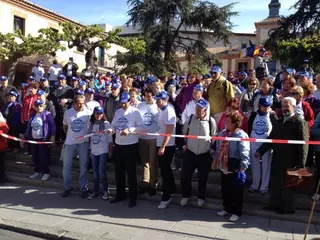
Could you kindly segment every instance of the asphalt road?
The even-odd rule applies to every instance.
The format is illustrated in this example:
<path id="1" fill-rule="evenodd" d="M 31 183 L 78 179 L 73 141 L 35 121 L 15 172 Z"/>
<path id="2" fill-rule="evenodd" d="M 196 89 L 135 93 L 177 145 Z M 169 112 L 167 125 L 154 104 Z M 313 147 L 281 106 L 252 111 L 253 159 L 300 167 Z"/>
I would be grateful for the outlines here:
<path id="1" fill-rule="evenodd" d="M 9 231 L 1 229 L 0 230 L 0 240 L 44 240 L 44 239 L 31 236 L 22 234 Z"/>

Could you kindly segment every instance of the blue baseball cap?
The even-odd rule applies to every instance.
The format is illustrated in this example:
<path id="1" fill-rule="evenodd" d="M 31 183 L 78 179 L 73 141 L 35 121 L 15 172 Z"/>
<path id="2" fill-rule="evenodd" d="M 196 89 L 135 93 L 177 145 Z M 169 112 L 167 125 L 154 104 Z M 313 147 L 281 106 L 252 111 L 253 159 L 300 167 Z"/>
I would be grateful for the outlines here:
<path id="1" fill-rule="evenodd" d="M 165 91 L 162 91 L 158 93 L 155 97 L 156 100 L 164 99 L 168 99 L 169 98 L 169 94 Z"/>
<path id="2" fill-rule="evenodd" d="M 142 79 L 141 75 L 137 75 L 136 78 L 137 80 L 141 80 Z"/>
<path id="3" fill-rule="evenodd" d="M 171 76 L 176 76 L 176 73 L 171 73 Z"/>
<path id="4" fill-rule="evenodd" d="M 284 71 L 285 72 L 290 75 L 293 75 L 293 69 L 289 68 L 285 68 Z"/>
<path id="5" fill-rule="evenodd" d="M 146 84 L 151 83 L 155 83 L 156 81 L 155 77 L 153 76 L 148 76 L 145 81 Z"/>
<path id="6" fill-rule="evenodd" d="M 82 86 L 86 85 L 86 82 L 85 81 L 81 81 L 77 84 L 80 86 Z"/>
<path id="7" fill-rule="evenodd" d="M 58 79 L 62 79 L 62 80 L 66 79 L 66 76 L 62 74 L 61 73 L 58 77 Z"/>
<path id="8" fill-rule="evenodd" d="M 84 95 L 84 91 L 83 90 L 79 90 L 79 88 L 75 93 L 75 95 Z"/>
<path id="9" fill-rule="evenodd" d="M 112 75 L 112 73 L 110 71 L 105 74 L 109 75 Z"/>
<path id="10" fill-rule="evenodd" d="M 34 104 L 35 106 L 42 105 L 45 103 L 41 100 L 39 99 L 35 101 Z"/>
<path id="11" fill-rule="evenodd" d="M 310 74 L 308 72 L 304 71 L 297 73 L 298 76 L 309 77 L 310 77 Z"/>
<path id="12" fill-rule="evenodd" d="M 186 79 L 186 76 L 181 76 L 180 75 L 179 80 L 183 80 Z"/>
<path id="13" fill-rule="evenodd" d="M 270 97 L 261 97 L 259 100 L 259 105 L 261 105 L 265 107 L 267 107 L 272 105 L 272 101 L 271 101 Z"/>
<path id="14" fill-rule="evenodd" d="M 240 74 L 245 76 L 249 75 L 245 72 L 241 72 Z"/>
<path id="15" fill-rule="evenodd" d="M 204 78 L 207 79 L 211 78 L 211 75 L 209 74 L 205 74 Z"/>
<path id="16" fill-rule="evenodd" d="M 104 84 L 107 86 L 111 86 L 113 84 L 109 81 L 108 81 Z"/>
<path id="17" fill-rule="evenodd" d="M 43 77 L 39 80 L 42 81 L 47 81 L 47 78 Z"/>
<path id="18" fill-rule="evenodd" d="M 45 91 L 39 89 L 37 93 L 38 96 L 41 96 L 45 94 Z"/>
<path id="19" fill-rule="evenodd" d="M 112 89 L 119 89 L 120 88 L 120 84 L 118 83 L 113 83 L 112 85 Z"/>
<path id="20" fill-rule="evenodd" d="M 18 97 L 18 93 L 15 91 L 11 91 L 6 95 L 9 96 L 9 95 L 12 96 Z"/>
<path id="21" fill-rule="evenodd" d="M 87 88 L 85 91 L 85 93 L 93 94 L 96 92 L 91 88 Z"/>
<path id="22" fill-rule="evenodd" d="M 31 75 L 28 79 L 28 80 L 33 81 L 35 81 L 35 78 L 32 76 Z"/>
<path id="23" fill-rule="evenodd" d="M 5 76 L 1 76 L 0 81 L 7 81 L 9 79 Z"/>
<path id="24" fill-rule="evenodd" d="M 241 171 L 238 171 L 236 174 L 236 182 L 238 186 L 241 186 L 245 184 L 247 179 L 246 173 Z"/>
<path id="25" fill-rule="evenodd" d="M 266 52 L 266 49 L 265 48 L 261 48 L 260 47 L 259 52 Z"/>
<path id="26" fill-rule="evenodd" d="M 282 64 L 281 67 L 283 69 L 287 68 L 288 67 L 284 64 Z"/>
<path id="27" fill-rule="evenodd" d="M 309 59 L 304 59 L 303 63 L 308 64 L 310 62 Z"/>
<path id="28" fill-rule="evenodd" d="M 73 76 L 71 79 L 71 81 L 78 81 L 80 79 L 77 77 Z"/>
<path id="29" fill-rule="evenodd" d="M 198 84 L 194 87 L 194 91 L 195 90 L 203 92 L 204 90 L 203 86 L 199 84 Z"/>
<path id="30" fill-rule="evenodd" d="M 199 99 L 196 104 L 196 106 L 200 107 L 201 108 L 206 108 L 207 109 L 209 105 L 208 101 L 207 101 L 204 99 Z"/>
<path id="31" fill-rule="evenodd" d="M 126 102 L 130 101 L 130 94 L 125 92 L 121 94 L 120 99 L 120 103 L 128 103 Z"/>
<path id="32" fill-rule="evenodd" d="M 220 72 L 218 73 L 222 72 L 221 68 L 217 66 L 216 66 L 211 69 L 211 73 L 217 73 Z"/>
<path id="33" fill-rule="evenodd" d="M 99 113 L 100 114 L 104 113 L 104 109 L 100 106 L 94 108 L 94 113 Z"/>

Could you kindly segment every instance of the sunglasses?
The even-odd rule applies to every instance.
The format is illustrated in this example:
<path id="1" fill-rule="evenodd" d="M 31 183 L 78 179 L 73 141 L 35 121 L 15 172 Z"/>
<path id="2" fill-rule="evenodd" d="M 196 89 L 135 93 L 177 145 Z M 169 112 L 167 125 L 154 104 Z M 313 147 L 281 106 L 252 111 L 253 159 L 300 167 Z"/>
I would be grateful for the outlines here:
<path id="1" fill-rule="evenodd" d="M 217 74 L 217 72 L 213 72 L 210 74 L 215 75 Z"/>

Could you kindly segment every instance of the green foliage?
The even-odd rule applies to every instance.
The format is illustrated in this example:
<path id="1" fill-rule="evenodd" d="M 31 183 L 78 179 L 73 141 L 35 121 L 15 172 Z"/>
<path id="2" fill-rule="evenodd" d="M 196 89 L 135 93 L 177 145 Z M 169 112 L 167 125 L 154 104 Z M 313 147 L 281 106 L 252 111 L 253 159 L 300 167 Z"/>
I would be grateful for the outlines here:
<path id="1" fill-rule="evenodd" d="M 144 62 L 148 63 L 150 59 L 155 57 L 157 61 L 153 61 L 159 64 L 158 60 L 162 60 L 160 66 L 164 66 L 164 71 L 179 71 L 179 65 L 176 60 L 176 53 L 181 52 L 185 53 L 187 57 L 197 57 L 201 56 L 206 61 L 212 56 L 207 50 L 207 43 L 221 41 L 227 44 L 233 25 L 230 20 L 232 16 L 238 15 L 232 11 L 234 3 L 221 7 L 211 2 L 196 0 L 150 0 L 146 1 L 136 0 L 128 0 L 128 4 L 131 9 L 127 12 L 130 18 L 127 24 L 136 27 L 142 31 L 142 37 L 147 43 L 147 49 Z M 183 31 L 196 32 L 196 34 L 190 35 L 184 34 Z M 146 68 L 151 67 L 145 65 Z"/>
<path id="2" fill-rule="evenodd" d="M 19 30 L 17 34 L 10 33 L 4 34 L 0 33 L 0 59 L 7 59 L 11 62 L 14 62 L 21 58 L 36 55 L 43 55 L 55 52 L 60 49 L 65 51 L 65 47 L 59 43 L 61 42 L 53 41 L 42 34 L 41 33 L 37 36 L 33 36 L 29 34 L 25 36 Z"/>
<path id="3" fill-rule="evenodd" d="M 315 69 L 319 63 L 319 45 L 320 13 L 320 1 L 303 0 L 299 0 L 292 6 L 296 11 L 292 14 L 286 17 L 281 17 L 278 28 L 275 31 L 265 43 L 265 47 L 271 50 L 274 57 L 291 66 L 294 67 L 301 65 L 301 60 L 306 57 L 312 59 L 312 65 Z"/>
<path id="4" fill-rule="evenodd" d="M 286 40 L 282 40 L 278 43 L 277 47 L 277 51 L 274 51 L 273 55 L 283 63 L 285 63 L 290 66 L 298 69 L 301 65 L 302 60 L 306 58 L 310 59 L 314 70 L 320 70 L 320 36 L 316 36 L 312 37 L 298 38 Z"/>

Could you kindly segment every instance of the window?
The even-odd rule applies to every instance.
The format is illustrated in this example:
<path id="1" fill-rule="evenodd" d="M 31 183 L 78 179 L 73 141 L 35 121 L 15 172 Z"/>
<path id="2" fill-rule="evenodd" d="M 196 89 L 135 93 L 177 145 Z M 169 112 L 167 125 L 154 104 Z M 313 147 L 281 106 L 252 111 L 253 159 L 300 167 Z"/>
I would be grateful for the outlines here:
<path id="1" fill-rule="evenodd" d="M 241 49 L 247 48 L 247 44 L 246 43 L 242 43 L 241 45 Z"/>
<path id="2" fill-rule="evenodd" d="M 17 33 L 19 29 L 21 31 L 24 36 L 25 34 L 25 19 L 17 16 L 14 16 L 14 20 L 13 25 L 14 29 L 13 30 L 14 33 Z"/>

